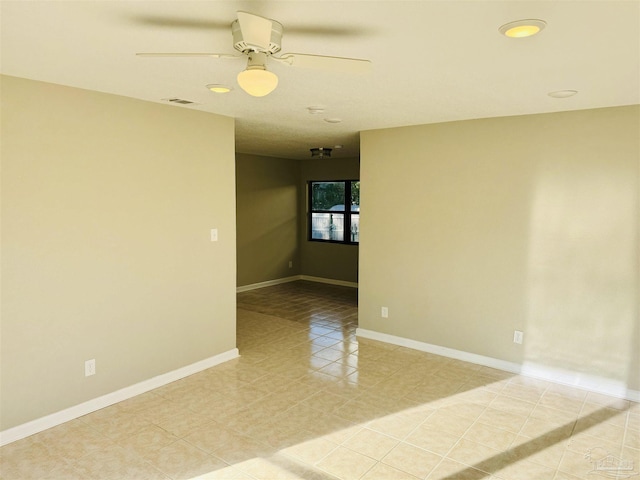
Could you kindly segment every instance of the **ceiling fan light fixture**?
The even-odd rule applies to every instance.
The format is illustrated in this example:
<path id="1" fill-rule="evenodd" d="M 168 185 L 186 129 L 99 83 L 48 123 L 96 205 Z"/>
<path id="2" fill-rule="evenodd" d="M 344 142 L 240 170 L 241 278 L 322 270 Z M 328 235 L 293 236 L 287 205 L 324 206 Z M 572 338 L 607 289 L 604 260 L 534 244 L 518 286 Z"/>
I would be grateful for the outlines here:
<path id="1" fill-rule="evenodd" d="M 237 81 L 241 88 L 247 93 L 255 97 L 260 97 L 265 96 L 272 92 L 278 85 L 278 76 L 266 69 L 266 62 L 267 54 L 260 52 L 252 52 L 248 57 L 247 68 L 237 75 Z"/>
<path id="2" fill-rule="evenodd" d="M 511 38 L 523 38 L 535 35 L 546 27 L 546 22 L 539 19 L 524 19 L 526 20 L 521 20 L 510 22 L 499 27 L 499 32 L 504 35 Z"/>
<path id="3" fill-rule="evenodd" d="M 312 148 L 310 149 L 311 153 L 311 157 L 320 159 L 325 158 L 330 158 L 331 154 L 332 148 L 320 147 L 315 147 L 317 148 Z"/>
<path id="4" fill-rule="evenodd" d="M 245 70 L 239 73 L 237 77 L 237 81 L 241 88 L 247 93 L 252 96 L 257 97 L 265 96 L 272 92 L 278 85 L 278 78 L 274 73 L 267 71 L 265 67 L 250 66 Z"/>

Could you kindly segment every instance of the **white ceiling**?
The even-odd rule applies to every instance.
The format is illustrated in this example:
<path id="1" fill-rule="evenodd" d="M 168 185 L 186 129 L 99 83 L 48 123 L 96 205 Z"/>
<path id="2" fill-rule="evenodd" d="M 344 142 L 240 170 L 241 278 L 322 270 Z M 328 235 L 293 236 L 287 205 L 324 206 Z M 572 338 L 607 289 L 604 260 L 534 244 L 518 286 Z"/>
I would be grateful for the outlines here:
<path id="1" fill-rule="evenodd" d="M 156 102 L 175 97 L 195 101 L 195 105 L 170 107 L 195 109 L 236 118 L 236 147 L 239 152 L 298 159 L 310 158 L 309 148 L 345 145 L 333 157 L 358 156 L 360 130 L 468 119 L 640 104 L 640 1 L 399 1 L 304 1 L 121 1 L 50 1 L 0 1 L 1 38 L 1 73 Z M 201 58 L 141 58 L 135 52 L 203 52 L 234 53 L 230 25 L 239 9 L 277 20 L 285 26 L 281 51 L 371 59 L 371 73 L 364 75 L 308 70 L 271 62 L 267 67 L 279 76 L 279 86 L 272 94 L 261 98 L 250 97 L 237 86 L 235 76 L 245 68 L 245 60 Z M 537 36 L 524 39 L 509 39 L 497 33 L 499 25 L 526 17 L 546 20 L 548 27 Z M 214 82 L 235 86 L 230 94 L 216 96 L 204 87 Z M 576 96 L 564 99 L 549 98 L 548 92 L 564 89 L 579 90 Z M 307 107 L 324 106 L 324 114 L 310 115 Z M 341 124 L 326 123 L 323 118 L 341 118 Z"/>

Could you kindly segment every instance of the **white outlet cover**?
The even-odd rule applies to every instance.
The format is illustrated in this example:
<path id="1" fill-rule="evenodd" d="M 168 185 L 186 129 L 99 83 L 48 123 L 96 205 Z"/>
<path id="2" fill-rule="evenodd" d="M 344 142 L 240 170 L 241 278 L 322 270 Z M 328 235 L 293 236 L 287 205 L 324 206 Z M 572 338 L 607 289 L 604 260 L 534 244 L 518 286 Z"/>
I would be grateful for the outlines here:
<path id="1" fill-rule="evenodd" d="M 384 318 L 388 318 L 388 307 L 381 307 L 381 317 Z"/>
<path id="2" fill-rule="evenodd" d="M 96 363 L 95 359 L 93 359 L 85 361 L 85 376 L 90 376 L 95 375 L 96 371 Z"/>
<path id="3" fill-rule="evenodd" d="M 211 229 L 211 241 L 213 242 L 217 242 L 218 240 L 218 229 Z"/>
<path id="4" fill-rule="evenodd" d="M 523 335 L 524 335 L 522 331 L 514 330 L 513 342 L 517 344 L 522 344 L 523 342 Z"/>

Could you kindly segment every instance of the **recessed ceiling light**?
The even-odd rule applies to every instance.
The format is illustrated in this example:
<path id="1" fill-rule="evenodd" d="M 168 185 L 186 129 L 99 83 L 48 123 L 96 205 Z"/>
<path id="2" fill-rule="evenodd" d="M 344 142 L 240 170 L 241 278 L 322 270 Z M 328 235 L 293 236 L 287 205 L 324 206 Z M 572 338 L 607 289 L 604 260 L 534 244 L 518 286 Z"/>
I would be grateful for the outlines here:
<path id="1" fill-rule="evenodd" d="M 307 107 L 309 114 L 314 114 L 312 115 L 324 113 L 325 109 L 324 107 L 320 106 L 309 106 L 311 107 Z"/>
<path id="2" fill-rule="evenodd" d="M 336 149 L 340 149 L 343 148 L 343 145 L 339 144 L 338 145 L 334 145 L 335 150 Z"/>
<path id="3" fill-rule="evenodd" d="M 341 123 L 342 121 L 342 119 L 338 118 L 325 118 L 324 121 L 328 123 Z"/>
<path id="4" fill-rule="evenodd" d="M 558 91 L 549 92 L 548 94 L 549 96 L 555 98 L 567 98 L 575 95 L 579 92 L 576 90 L 560 90 Z"/>
<path id="5" fill-rule="evenodd" d="M 231 87 L 221 84 L 210 84 L 206 86 L 209 90 L 215 93 L 227 93 L 231 91 L 232 89 Z"/>
<path id="6" fill-rule="evenodd" d="M 547 22 L 537 19 L 526 19 L 512 22 L 502 25 L 499 29 L 500 33 L 511 38 L 521 38 L 533 36 L 545 28 Z"/>

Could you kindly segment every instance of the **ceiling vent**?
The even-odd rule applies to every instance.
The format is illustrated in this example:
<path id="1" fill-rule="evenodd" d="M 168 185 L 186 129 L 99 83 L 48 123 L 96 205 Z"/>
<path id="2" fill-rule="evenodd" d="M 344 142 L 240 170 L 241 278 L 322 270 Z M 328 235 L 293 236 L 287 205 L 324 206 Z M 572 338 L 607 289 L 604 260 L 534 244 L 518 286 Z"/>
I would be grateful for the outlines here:
<path id="1" fill-rule="evenodd" d="M 170 98 L 166 99 L 162 99 L 170 103 L 175 103 L 185 105 L 194 104 L 195 102 L 178 98 Z"/>

